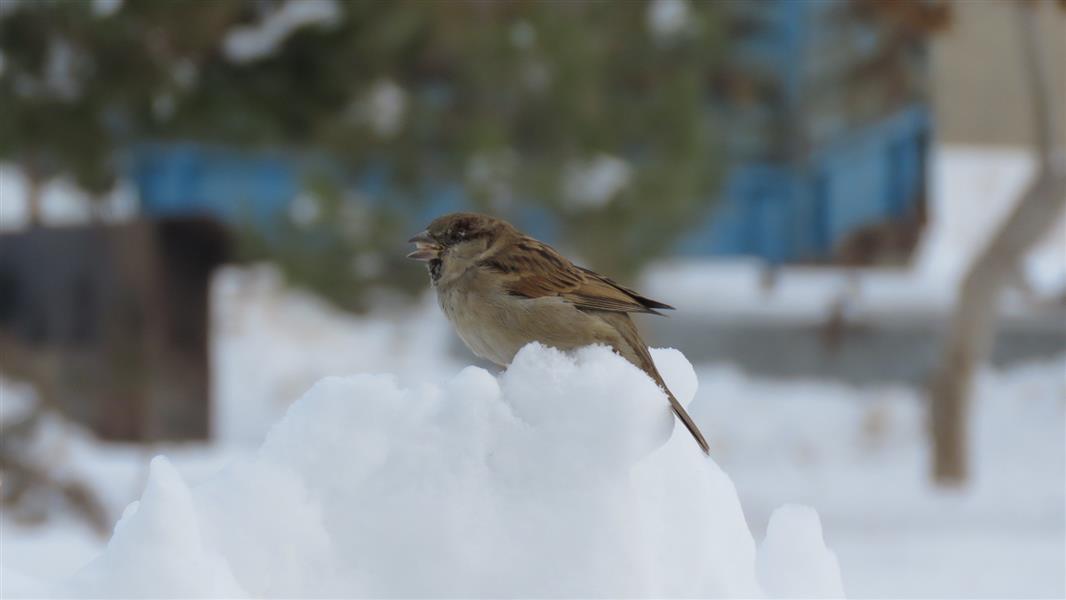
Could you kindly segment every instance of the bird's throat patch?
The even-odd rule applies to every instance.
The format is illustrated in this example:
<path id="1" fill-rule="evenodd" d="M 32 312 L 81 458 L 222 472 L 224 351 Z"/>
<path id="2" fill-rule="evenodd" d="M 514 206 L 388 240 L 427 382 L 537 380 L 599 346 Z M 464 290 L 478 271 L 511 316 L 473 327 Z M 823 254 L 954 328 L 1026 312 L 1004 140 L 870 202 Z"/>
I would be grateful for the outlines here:
<path id="1" fill-rule="evenodd" d="M 442 264 L 442 260 L 438 258 L 428 261 L 428 268 L 431 279 L 434 284 L 438 282 L 441 276 Z"/>

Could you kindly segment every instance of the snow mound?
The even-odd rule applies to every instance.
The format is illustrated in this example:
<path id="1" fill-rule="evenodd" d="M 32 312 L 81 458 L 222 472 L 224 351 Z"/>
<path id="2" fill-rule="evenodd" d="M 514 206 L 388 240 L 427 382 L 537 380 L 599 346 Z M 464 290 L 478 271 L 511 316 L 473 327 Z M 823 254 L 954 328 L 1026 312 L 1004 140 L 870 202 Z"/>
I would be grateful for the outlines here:
<path id="1" fill-rule="evenodd" d="M 589 347 L 570 354 L 533 344 L 522 350 L 509 369 L 498 377 L 470 366 L 444 385 L 402 388 L 392 375 L 363 375 L 322 379 L 289 409 L 252 460 L 236 463 L 202 485 L 189 488 L 164 457 L 154 459 L 144 496 L 125 511 L 105 552 L 58 591 L 65 595 L 100 597 L 502 597 L 681 596 L 756 597 L 768 592 L 783 596 L 840 596 L 841 584 L 835 560 L 823 545 L 818 517 L 810 509 L 788 509 L 774 516 L 764 549 L 757 551 L 730 478 L 700 452 L 684 427 L 675 427 L 663 394 L 643 373 L 604 347 Z M 676 350 L 655 350 L 654 357 L 680 400 L 692 400 L 697 384 L 692 366 Z"/>
<path id="2" fill-rule="evenodd" d="M 786 505 L 776 510 L 771 516 L 764 542 L 760 548 L 757 563 L 758 576 L 766 591 L 775 597 L 810 598 L 844 598 L 837 557 L 824 544 L 819 517 L 813 509 L 804 506 Z"/>

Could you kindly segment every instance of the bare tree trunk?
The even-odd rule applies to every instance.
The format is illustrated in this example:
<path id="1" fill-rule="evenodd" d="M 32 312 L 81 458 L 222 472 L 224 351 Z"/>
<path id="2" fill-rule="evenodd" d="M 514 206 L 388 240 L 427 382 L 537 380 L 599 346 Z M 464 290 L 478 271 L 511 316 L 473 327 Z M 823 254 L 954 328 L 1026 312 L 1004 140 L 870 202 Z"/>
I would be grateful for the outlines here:
<path id="1" fill-rule="evenodd" d="M 1049 99 L 1048 79 L 1042 63 L 1033 5 L 1018 3 L 1024 58 L 1024 71 L 1031 87 L 1038 164 L 1034 180 L 974 261 L 960 286 L 941 361 L 930 383 L 929 390 L 933 444 L 933 478 L 940 485 L 961 485 L 968 478 L 968 407 L 975 371 L 990 351 L 995 338 L 1000 293 L 1015 275 L 1027 250 L 1047 232 L 1066 206 L 1066 159 L 1053 150 L 1056 120 Z"/>

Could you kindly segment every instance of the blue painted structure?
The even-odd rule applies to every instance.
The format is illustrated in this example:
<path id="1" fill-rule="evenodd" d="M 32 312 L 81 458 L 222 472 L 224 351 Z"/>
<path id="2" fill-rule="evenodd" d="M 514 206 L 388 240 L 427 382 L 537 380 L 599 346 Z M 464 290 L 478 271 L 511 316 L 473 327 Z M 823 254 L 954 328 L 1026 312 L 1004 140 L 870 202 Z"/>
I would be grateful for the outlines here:
<path id="1" fill-rule="evenodd" d="M 161 217 L 193 214 L 217 217 L 234 224 L 252 221 L 264 227 L 280 215 L 284 215 L 300 188 L 301 183 L 295 161 L 286 155 L 264 153 L 252 154 L 221 148 L 188 143 L 174 144 L 151 144 L 138 146 L 130 152 L 129 165 L 133 180 L 138 189 L 142 212 L 150 216 Z"/>
<path id="2" fill-rule="evenodd" d="M 752 255 L 773 262 L 823 260 L 831 256 L 835 246 L 853 229 L 878 222 L 908 219 L 919 213 L 925 198 L 926 160 L 933 123 L 926 99 L 928 57 L 924 43 L 916 39 L 903 49 L 893 45 L 891 24 L 854 13 L 855 5 L 844 0 L 764 0 L 732 4 L 736 35 L 731 41 L 732 54 L 727 69 L 744 82 L 745 95 L 732 99 L 727 92 L 717 108 L 722 122 L 728 124 L 730 161 L 719 202 L 706 222 L 680 243 L 680 252 L 693 255 Z M 891 75 L 904 78 L 902 91 L 886 86 L 883 74 L 870 69 L 867 75 L 854 75 L 871 62 L 888 59 L 895 68 Z"/>
<path id="3" fill-rule="evenodd" d="M 854 104 L 842 74 L 854 65 L 875 55 L 887 31 L 872 22 L 847 18 L 848 0 L 762 0 L 730 4 L 737 25 L 728 70 L 752 82 L 755 89 L 773 90 L 753 100 L 724 98 L 710 109 L 718 113 L 728 145 L 729 166 L 716 205 L 707 219 L 679 242 L 678 252 L 689 255 L 750 255 L 774 262 L 824 260 L 846 234 L 863 225 L 914 215 L 924 200 L 925 162 L 932 124 L 930 112 L 921 94 L 927 61 L 923 47 L 912 48 L 904 61 L 920 93 L 881 102 L 877 94 L 856 94 L 874 104 Z M 284 155 L 249 155 L 227 150 L 183 144 L 143 147 L 134 154 L 133 171 L 146 215 L 211 213 L 231 222 L 254 220 L 264 226 L 284 214 L 300 187 L 300 161 Z M 432 188 L 410 212 L 413 229 L 435 216 L 468 205 L 461 185 L 454 183 Z M 384 198 L 388 182 L 386 167 L 371 169 L 350 183 L 370 198 Z M 534 234 L 551 241 L 555 228 L 550 216 L 530 205 L 518 220 Z"/>
<path id="4" fill-rule="evenodd" d="M 879 222 L 903 219 L 915 214 L 924 200 L 925 164 L 931 123 L 928 110 L 920 106 L 913 106 L 874 124 L 853 132 L 811 153 L 799 164 L 771 161 L 749 161 L 738 163 L 728 173 L 717 205 L 705 223 L 681 242 L 679 252 L 689 255 L 744 255 L 760 257 L 775 263 L 791 261 L 818 260 L 828 257 L 842 238 L 857 227 Z"/>

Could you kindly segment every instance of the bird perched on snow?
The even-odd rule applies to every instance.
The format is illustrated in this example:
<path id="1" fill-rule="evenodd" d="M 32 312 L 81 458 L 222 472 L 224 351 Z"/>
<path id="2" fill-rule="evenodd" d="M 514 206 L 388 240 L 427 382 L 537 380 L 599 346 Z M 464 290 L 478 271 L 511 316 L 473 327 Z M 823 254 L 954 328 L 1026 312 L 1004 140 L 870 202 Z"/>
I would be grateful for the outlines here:
<path id="1" fill-rule="evenodd" d="M 657 311 L 674 307 L 647 298 L 592 271 L 573 264 L 548 245 L 526 235 L 502 219 L 475 213 L 453 213 L 435 219 L 426 230 L 409 239 L 417 248 L 407 258 L 426 262 L 440 305 L 464 342 L 475 354 L 500 366 L 508 365 L 520 348 L 533 341 L 564 350 L 595 344 L 605 344 L 650 376 L 665 392 L 673 410 L 706 454 L 709 446 L 695 423 L 666 386 L 631 318 L 630 313 L 662 314 Z"/>

